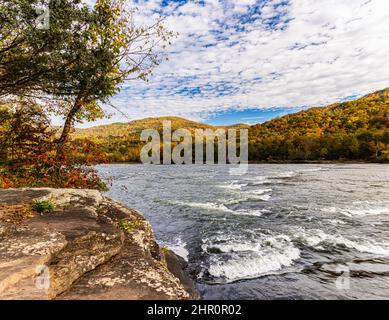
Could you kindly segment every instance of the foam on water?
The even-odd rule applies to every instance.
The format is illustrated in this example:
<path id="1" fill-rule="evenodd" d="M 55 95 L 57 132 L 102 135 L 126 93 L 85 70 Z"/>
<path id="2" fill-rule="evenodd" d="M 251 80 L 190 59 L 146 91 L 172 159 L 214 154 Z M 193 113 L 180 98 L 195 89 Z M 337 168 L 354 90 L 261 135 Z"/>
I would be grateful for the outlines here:
<path id="1" fill-rule="evenodd" d="M 332 214 L 339 213 L 346 216 L 350 218 L 355 217 L 371 216 L 382 215 L 388 215 L 389 213 L 389 206 L 383 206 L 377 207 L 372 206 L 368 207 L 357 207 L 347 208 L 327 207 L 321 208 L 321 211 Z"/>
<path id="2" fill-rule="evenodd" d="M 262 195 L 266 193 L 272 192 L 273 190 L 269 188 L 270 189 L 263 189 L 251 190 L 248 192 L 256 195 Z"/>
<path id="3" fill-rule="evenodd" d="M 347 224 L 346 222 L 338 219 L 332 219 L 328 220 L 331 224 L 336 225 L 343 225 Z"/>
<path id="4" fill-rule="evenodd" d="M 247 201 L 254 200 L 268 201 L 271 199 L 271 195 L 268 193 L 272 193 L 272 189 L 268 188 L 269 189 L 260 189 L 248 190 L 242 191 L 232 190 L 228 193 L 228 197 L 224 199 L 223 203 L 228 204 L 234 204 Z"/>
<path id="5" fill-rule="evenodd" d="M 187 261 L 188 261 L 189 252 L 188 251 L 186 248 L 186 243 L 181 240 L 183 239 L 179 238 L 175 238 L 173 242 L 165 244 L 165 245 L 177 255 L 183 258 Z"/>
<path id="6" fill-rule="evenodd" d="M 233 210 L 231 210 L 228 208 L 223 204 L 216 203 L 210 202 L 205 203 L 197 202 L 189 202 L 175 201 L 171 201 L 172 204 L 188 207 L 203 209 L 209 211 L 218 211 L 229 212 L 233 212 Z"/>
<path id="7" fill-rule="evenodd" d="M 254 186 L 267 184 L 271 183 L 267 176 L 256 176 L 252 177 L 245 177 L 244 180 L 248 182 L 247 185 L 250 186 Z"/>
<path id="8" fill-rule="evenodd" d="M 269 189 L 265 190 L 258 190 L 258 192 L 255 192 L 255 190 L 244 192 L 240 193 L 239 201 L 259 200 L 264 201 L 268 201 L 271 199 L 271 195 L 270 194 L 266 194 L 266 192 L 271 192 L 267 190 L 271 190 L 272 189 Z"/>
<path id="9" fill-rule="evenodd" d="M 340 210 L 338 208 L 334 207 L 324 207 L 326 208 L 322 208 L 321 211 L 328 213 L 336 213 Z"/>
<path id="10" fill-rule="evenodd" d="M 248 182 L 247 186 L 252 186 L 268 184 L 276 184 L 278 179 L 279 180 L 280 180 L 292 178 L 298 175 L 300 173 L 293 171 L 286 171 L 288 172 L 273 173 L 275 174 L 259 176 L 251 177 L 245 177 L 244 180 Z"/>
<path id="11" fill-rule="evenodd" d="M 271 178 L 277 178 L 275 179 L 279 178 L 284 179 L 291 178 L 297 176 L 298 173 L 294 171 L 287 171 L 289 172 L 285 172 L 279 173 L 273 176 L 268 177 Z"/>
<path id="12" fill-rule="evenodd" d="M 240 215 L 253 216 L 259 217 L 263 216 L 263 214 L 271 212 L 269 211 L 271 210 L 263 209 L 240 209 L 234 211 L 234 214 Z"/>
<path id="13" fill-rule="evenodd" d="M 324 231 L 319 229 L 305 230 L 302 228 L 296 228 L 293 237 L 301 241 L 310 247 L 322 250 L 329 246 L 344 246 L 350 249 L 354 249 L 360 252 L 381 255 L 389 256 L 389 243 L 375 243 L 364 239 L 352 240 L 346 238 L 340 235 L 334 235 L 325 233 Z"/>
<path id="14" fill-rule="evenodd" d="M 377 208 L 367 208 L 351 209 L 339 211 L 343 214 L 350 217 L 355 216 L 365 216 L 384 215 L 388 215 L 389 213 L 389 207 L 381 207 Z"/>
<path id="15" fill-rule="evenodd" d="M 234 210 L 230 209 L 224 204 L 208 202 L 208 203 L 193 202 L 171 201 L 169 203 L 186 207 L 196 208 L 208 211 L 216 211 L 246 216 L 255 216 L 260 217 L 265 213 L 269 213 L 270 211 L 266 209 L 240 209 Z M 264 198 L 263 202 L 264 201 L 269 201 L 267 200 L 271 198 L 265 195 L 256 198 L 256 199 L 260 198 Z M 234 200 L 229 203 L 230 204 L 236 203 L 236 200 Z"/>
<path id="16" fill-rule="evenodd" d="M 244 183 L 238 183 L 238 181 L 232 181 L 231 183 L 220 185 L 218 187 L 223 189 L 236 190 L 240 190 L 248 184 Z"/>
<path id="17" fill-rule="evenodd" d="M 263 201 L 269 201 L 271 199 L 271 195 L 266 194 L 266 195 L 259 196 L 258 199 L 262 200 Z"/>
<path id="18" fill-rule="evenodd" d="M 256 239 L 249 240 L 246 238 L 237 236 L 231 237 L 225 235 L 205 240 L 202 247 L 205 252 L 219 252 L 219 254 L 211 254 L 208 270 L 209 275 L 216 281 L 233 282 L 238 280 L 254 278 L 279 272 L 286 267 L 290 267 L 300 256 L 300 250 L 294 246 L 290 238 L 284 235 L 272 236 L 261 236 Z"/>
<path id="19" fill-rule="evenodd" d="M 305 169 L 299 170 L 299 172 L 304 173 L 314 172 L 323 171 L 323 168 L 320 167 L 318 168 Z"/>

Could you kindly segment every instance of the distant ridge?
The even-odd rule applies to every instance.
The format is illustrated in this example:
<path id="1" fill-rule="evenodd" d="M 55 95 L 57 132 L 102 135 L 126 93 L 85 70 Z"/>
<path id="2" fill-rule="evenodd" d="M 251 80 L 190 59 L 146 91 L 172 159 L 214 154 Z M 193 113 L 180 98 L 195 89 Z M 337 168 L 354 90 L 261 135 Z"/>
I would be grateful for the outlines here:
<path id="1" fill-rule="evenodd" d="M 76 129 L 72 135 L 73 139 L 89 139 L 96 143 L 101 152 L 112 162 L 139 162 L 139 156 L 144 143 L 140 139 L 140 133 L 145 129 L 154 129 L 161 132 L 163 120 L 171 121 L 173 131 L 180 128 L 188 129 L 193 133 L 195 129 L 248 128 L 249 132 L 249 161 L 275 161 L 279 162 L 312 161 L 362 161 L 389 162 L 389 87 L 355 100 L 332 104 L 325 107 L 315 107 L 293 114 L 289 114 L 260 124 L 252 125 L 238 124 L 230 126 L 213 126 L 178 117 L 167 117 L 149 118 L 123 123 L 117 123 L 92 127 L 84 129 Z"/>
<path id="2" fill-rule="evenodd" d="M 273 160 L 286 161 L 343 160 L 389 161 L 389 87 L 352 101 L 337 103 L 324 107 L 315 107 L 268 121 L 264 123 L 255 125 L 250 128 L 250 156 L 251 160 L 266 161 Z"/>
<path id="3" fill-rule="evenodd" d="M 272 126 L 280 121 L 287 120 L 295 120 L 299 119 L 297 122 L 301 123 L 302 121 L 309 120 L 308 118 L 314 114 L 318 115 L 329 116 L 331 112 L 338 110 L 339 111 L 345 109 L 346 113 L 342 115 L 341 112 L 335 115 L 336 117 L 345 116 L 347 115 L 352 117 L 357 115 L 357 110 L 363 110 L 373 115 L 375 111 L 371 108 L 375 105 L 382 103 L 384 103 L 383 108 L 387 108 L 387 104 L 389 103 L 389 87 L 366 95 L 362 97 L 355 100 L 348 101 L 337 103 L 322 107 L 313 107 L 296 113 L 288 114 L 284 116 L 267 121 L 261 124 L 256 124 L 252 126 L 253 128 L 262 126 L 264 127 L 269 125 Z"/>
<path id="4" fill-rule="evenodd" d="M 105 125 L 101 125 L 82 129 L 74 129 L 73 138 L 93 138 L 116 137 L 122 136 L 128 134 L 140 133 L 143 129 L 150 129 L 161 130 L 163 121 L 171 121 L 173 131 L 180 128 L 192 130 L 197 129 L 211 129 L 224 128 L 228 129 L 235 128 L 249 128 L 249 125 L 242 124 L 238 124 L 226 126 L 214 126 L 197 122 L 179 117 L 169 116 L 171 117 L 157 117 L 153 118 L 151 117 L 143 119 L 131 121 L 127 123 L 114 123 Z"/>
<path id="5" fill-rule="evenodd" d="M 362 99 L 389 99 L 389 88 L 385 88 L 385 89 L 374 92 L 364 96 Z"/>

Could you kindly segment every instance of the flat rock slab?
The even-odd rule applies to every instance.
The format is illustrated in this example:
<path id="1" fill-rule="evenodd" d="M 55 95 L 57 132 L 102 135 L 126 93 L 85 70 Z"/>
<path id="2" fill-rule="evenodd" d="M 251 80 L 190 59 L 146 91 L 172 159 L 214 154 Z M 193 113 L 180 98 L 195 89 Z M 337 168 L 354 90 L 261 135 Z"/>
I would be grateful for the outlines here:
<path id="1" fill-rule="evenodd" d="M 198 299 L 199 295 L 195 289 L 191 280 L 181 268 L 185 267 L 180 259 L 171 252 L 161 253 L 149 223 L 141 214 L 103 196 L 99 192 L 92 190 L 54 189 L 11 189 L 0 191 L 0 204 L 5 211 L 11 205 L 15 211 L 22 202 L 21 208 L 34 201 L 50 200 L 56 205 L 54 211 L 48 214 L 24 215 L 26 220 L 20 221 L 15 225 L 7 222 L 0 222 L 0 299 L 115 299 L 119 300 L 134 299 Z"/>

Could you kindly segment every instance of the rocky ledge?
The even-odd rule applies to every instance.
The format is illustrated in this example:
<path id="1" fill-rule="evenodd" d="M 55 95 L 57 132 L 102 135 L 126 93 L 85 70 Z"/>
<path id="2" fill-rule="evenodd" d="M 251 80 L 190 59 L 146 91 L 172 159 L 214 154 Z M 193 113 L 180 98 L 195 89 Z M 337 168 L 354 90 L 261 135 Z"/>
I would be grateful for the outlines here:
<path id="1" fill-rule="evenodd" d="M 200 299 L 191 280 L 185 273 L 186 262 L 166 248 L 160 248 L 156 242 L 149 222 L 139 213 L 103 196 L 100 192 L 92 190 L 45 189 L 15 189 L 11 190 L 0 190 L 0 299 L 113 299 L 124 300 L 144 299 L 151 300 Z M 38 213 L 32 210 L 33 203 L 55 203 L 54 209 L 44 213 Z"/>

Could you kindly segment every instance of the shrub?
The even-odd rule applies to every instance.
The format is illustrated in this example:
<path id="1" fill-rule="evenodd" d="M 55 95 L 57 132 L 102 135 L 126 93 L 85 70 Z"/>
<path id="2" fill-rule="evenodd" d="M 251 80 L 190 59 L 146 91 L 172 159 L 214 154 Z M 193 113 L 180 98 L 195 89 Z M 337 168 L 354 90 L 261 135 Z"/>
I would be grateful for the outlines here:
<path id="1" fill-rule="evenodd" d="M 139 222 L 141 221 L 129 221 L 125 219 L 124 219 L 119 222 L 119 228 L 123 231 L 130 233 L 139 227 L 141 223 Z"/>
<path id="2" fill-rule="evenodd" d="M 35 201 L 32 205 L 32 209 L 37 212 L 41 214 L 47 214 L 53 212 L 54 208 L 55 210 L 55 205 L 53 201 L 49 200 L 44 200 L 46 201 Z"/>
<path id="3" fill-rule="evenodd" d="M 4 176 L 0 175 L 0 188 L 5 189 L 12 188 L 14 187 L 14 183 L 9 179 Z"/>
<path id="4" fill-rule="evenodd" d="M 56 151 L 57 147 L 55 131 L 51 129 L 49 121 L 42 108 L 38 106 L 32 101 L 9 101 L 0 106 L 0 188 L 21 187 L 81 188 L 106 190 L 107 188 L 103 181 L 99 178 L 96 171 L 92 166 L 98 163 L 103 163 L 107 161 L 95 143 L 87 140 L 75 140 L 65 145 L 60 157 Z"/>

